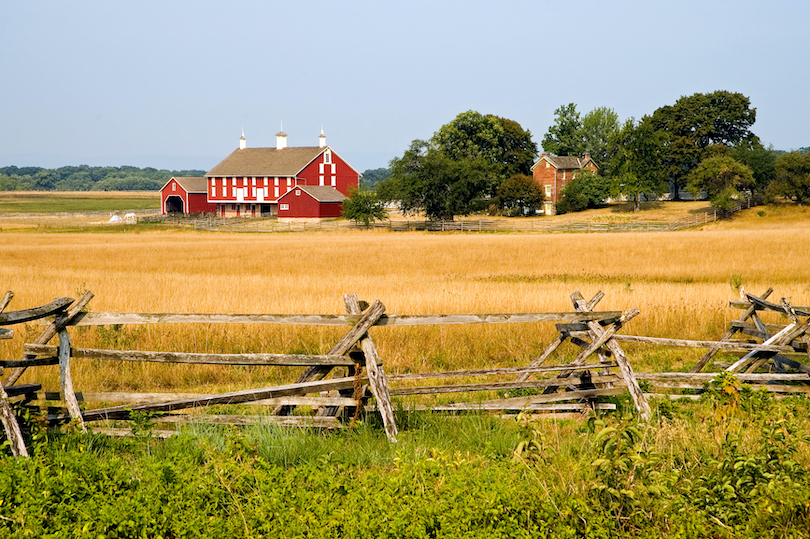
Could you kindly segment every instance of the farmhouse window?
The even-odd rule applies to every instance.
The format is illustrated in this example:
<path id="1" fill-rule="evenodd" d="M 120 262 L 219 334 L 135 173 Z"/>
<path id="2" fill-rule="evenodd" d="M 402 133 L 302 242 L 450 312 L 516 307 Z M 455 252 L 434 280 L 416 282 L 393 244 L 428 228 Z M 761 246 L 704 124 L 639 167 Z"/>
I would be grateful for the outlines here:
<path id="1" fill-rule="evenodd" d="M 545 195 L 548 197 L 550 197 L 552 193 L 552 186 L 547 184 L 546 186 L 545 184 Z"/>

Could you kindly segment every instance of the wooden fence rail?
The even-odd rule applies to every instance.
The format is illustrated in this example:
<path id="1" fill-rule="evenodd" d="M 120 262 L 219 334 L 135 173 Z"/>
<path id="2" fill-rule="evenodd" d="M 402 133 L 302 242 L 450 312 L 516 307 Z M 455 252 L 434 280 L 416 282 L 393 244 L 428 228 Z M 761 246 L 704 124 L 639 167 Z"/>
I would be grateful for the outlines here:
<path id="1" fill-rule="evenodd" d="M 233 419 L 237 424 L 261 421 L 287 425 L 300 424 L 336 427 L 340 412 L 357 418 L 371 392 L 390 440 L 396 442 L 397 432 L 390 396 L 469 394 L 468 400 L 428 407 L 437 411 L 577 411 L 615 408 L 614 404 L 600 400 L 628 392 L 642 419 L 652 416 L 647 397 L 665 394 L 680 398 L 695 398 L 716 375 L 707 373 L 635 373 L 620 343 L 710 349 L 698 365 L 701 369 L 720 349 L 739 354 L 741 358 L 729 367 L 740 382 L 749 383 L 774 393 L 810 394 L 810 369 L 800 358 L 810 356 L 810 308 L 790 305 L 784 298 L 779 304 L 766 301 L 770 290 L 758 297 L 743 292 L 744 301 L 731 304 L 746 311 L 719 341 L 660 338 L 620 334 L 620 330 L 639 312 L 633 308 L 627 312 L 594 310 L 604 295 L 599 291 L 587 302 L 577 290 L 570 295 L 574 312 L 413 315 L 387 314 L 379 299 L 370 305 L 353 295 L 344 296 L 346 315 L 302 314 L 227 314 L 82 312 L 93 295 L 88 292 L 77 301 L 64 297 L 39 308 L 3 313 L 13 294 L 0 298 L 0 326 L 53 317 L 36 341 L 24 344 L 22 358 L 0 361 L 0 366 L 14 369 L 0 390 L 0 413 L 16 456 L 27 454 L 9 401 L 50 406 L 57 400 L 64 403 L 68 413 L 53 413 L 47 416 L 53 424 L 73 420 L 83 427 L 87 421 L 128 419 L 135 413 L 159 413 L 161 422 L 182 422 L 190 418 L 186 410 L 213 405 L 245 404 L 275 407 L 273 417 Z M 527 366 L 388 375 L 369 332 L 372 328 L 456 324 L 539 323 L 554 322 L 559 336 Z M 67 329 L 73 326 L 125 324 L 282 324 L 344 327 L 348 330 L 326 354 L 234 354 L 95 349 L 72 346 Z M 78 359 L 196 364 L 304 367 L 304 372 L 291 384 L 206 395 L 153 393 L 74 392 L 71 374 L 71 361 Z M 43 392 L 38 385 L 13 386 L 27 367 L 59 364 L 62 391 L 58 394 Z M 789 325 L 763 324 L 756 312 L 769 310 L 789 317 Z M 575 358 L 559 364 L 547 364 L 566 342 L 576 346 Z M 310 406 L 320 411 L 316 419 L 289 415 L 295 406 Z M 795 368 L 797 373 L 754 373 L 768 365 Z M 326 378 L 336 366 L 345 368 L 349 373 L 338 378 Z M 90 403 L 102 407 L 82 410 L 79 402 Z M 47 344 L 54 336 L 59 338 L 58 346 Z M 745 334 L 746 340 L 731 339 L 737 333 Z M 227 414 L 211 421 L 226 422 Z M 414 409 L 425 407 L 415 401 Z M 524 395 L 511 396 L 517 389 Z"/>

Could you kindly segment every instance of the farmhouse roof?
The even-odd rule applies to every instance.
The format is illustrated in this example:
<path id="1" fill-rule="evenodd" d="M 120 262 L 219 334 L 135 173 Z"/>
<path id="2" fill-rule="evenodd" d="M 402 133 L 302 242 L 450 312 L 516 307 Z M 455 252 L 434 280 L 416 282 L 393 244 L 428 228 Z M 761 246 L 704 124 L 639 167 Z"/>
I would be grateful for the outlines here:
<path id="1" fill-rule="evenodd" d="M 169 184 L 173 180 L 177 182 L 187 193 L 207 193 L 207 185 L 205 177 L 185 177 L 175 176 L 166 182 L 163 187 Z"/>
<path id="2" fill-rule="evenodd" d="M 294 176 L 307 166 L 310 162 L 327 149 L 319 147 L 291 147 L 282 149 L 270 148 L 251 148 L 237 149 L 207 173 L 205 177 L 220 176 Z"/>
<path id="3" fill-rule="evenodd" d="M 348 198 L 333 187 L 329 186 L 320 186 L 298 185 L 293 189 L 284 194 L 281 198 L 288 196 L 296 189 L 299 189 L 307 193 L 318 202 L 342 202 Z"/>
<path id="4" fill-rule="evenodd" d="M 539 160 L 534 164 L 532 168 L 536 167 L 541 161 L 546 160 L 558 170 L 569 169 L 580 169 L 585 167 L 589 163 L 591 163 L 598 168 L 598 165 L 587 155 L 583 158 L 571 156 L 554 156 L 546 154 L 542 154 Z"/>

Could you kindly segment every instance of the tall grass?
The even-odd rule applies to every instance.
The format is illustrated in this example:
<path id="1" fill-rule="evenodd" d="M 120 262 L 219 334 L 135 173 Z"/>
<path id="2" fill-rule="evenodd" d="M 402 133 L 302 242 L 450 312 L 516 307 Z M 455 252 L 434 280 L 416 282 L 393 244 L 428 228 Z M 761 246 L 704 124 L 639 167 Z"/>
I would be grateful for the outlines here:
<path id="1" fill-rule="evenodd" d="M 789 226 L 731 229 L 721 225 L 701 231 L 591 235 L 524 235 L 361 232 L 255 235 L 179 232 L 128 234 L 0 234 L 0 286 L 16 293 L 11 310 L 47 303 L 55 297 L 93 291 L 92 311 L 132 312 L 289 313 L 342 313 L 342 294 L 356 292 L 366 300 L 381 299 L 391 314 L 572 311 L 568 295 L 577 288 L 587 297 L 602 289 L 606 294 L 598 309 L 623 311 L 636 306 L 642 312 L 623 333 L 684 338 L 718 339 L 737 313 L 726 306 L 737 295 L 736 284 L 758 294 L 770 286 L 796 304 L 810 305 L 809 254 L 806 248 L 807 221 L 794 222 Z M 527 363 L 555 337 L 553 323 L 419 328 L 374 328 L 373 333 L 389 373 Z M 285 326 L 164 325 L 115 328 L 76 328 L 71 331 L 75 346 L 199 352 L 326 352 L 342 333 L 339 329 Z M 109 389 L 220 390 L 291 378 L 291 369 L 139 365 L 77 361 L 74 382 L 78 390 Z M 689 368 L 703 351 L 626 347 L 637 370 Z M 40 330 L 38 326 L 17 327 L 15 340 L 0 342 L 0 357 L 17 357 Z M 52 368 L 31 369 L 24 379 L 55 386 L 58 376 Z"/>

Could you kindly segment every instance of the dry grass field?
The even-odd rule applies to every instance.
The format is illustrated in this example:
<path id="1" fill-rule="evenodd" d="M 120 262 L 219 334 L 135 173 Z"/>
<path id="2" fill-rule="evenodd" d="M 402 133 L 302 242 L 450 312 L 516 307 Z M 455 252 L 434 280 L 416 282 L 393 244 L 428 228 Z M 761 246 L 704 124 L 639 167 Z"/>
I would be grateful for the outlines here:
<path id="1" fill-rule="evenodd" d="M 784 295 L 796 304 L 810 305 L 810 213 L 799 207 L 768 207 L 744 211 L 733 220 L 690 231 L 610 234 L 470 234 L 355 232 L 256 235 L 165 231 L 130 234 L 0 234 L 0 286 L 17 294 L 9 309 L 22 309 L 89 290 L 95 293 L 90 310 L 129 312 L 282 313 L 343 313 L 342 294 L 356 292 L 366 300 L 381 299 L 390 314 L 570 311 L 569 293 L 578 288 L 588 298 L 599 289 L 607 294 L 598 308 L 607 310 L 639 308 L 642 313 L 621 331 L 625 333 L 682 338 L 718 339 L 736 314 L 726 303 L 737 296 L 737 283 L 757 294 L 772 285 L 775 299 Z M 374 328 L 373 333 L 389 372 L 423 371 L 488 365 L 509 366 L 524 365 L 554 337 L 553 323 L 538 324 L 409 328 Z M 87 327 L 71 329 L 74 346 L 198 352 L 326 352 L 339 336 L 340 330 L 313 327 L 208 325 L 188 326 Z M 76 360 L 74 379 L 77 390 L 224 390 L 293 379 L 294 373 L 264 368 L 167 367 L 158 365 L 96 363 Z M 626 346 L 636 370 L 688 369 L 703 351 Z M 0 357 L 19 357 L 23 342 L 30 341 L 41 331 L 37 324 L 16 327 L 14 340 L 0 341 Z M 41 381 L 48 389 L 58 387 L 58 370 L 52 367 L 29 370 L 22 381 Z"/>

